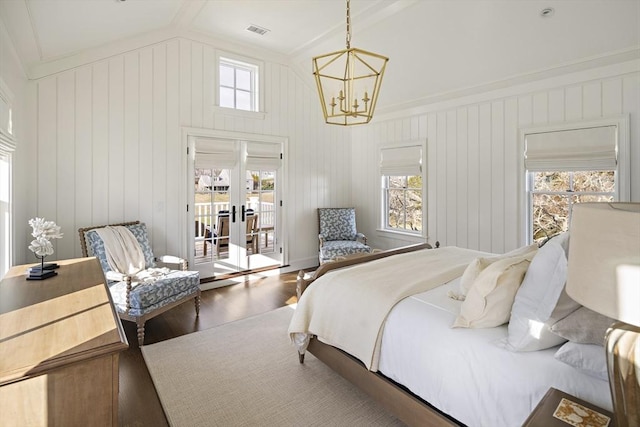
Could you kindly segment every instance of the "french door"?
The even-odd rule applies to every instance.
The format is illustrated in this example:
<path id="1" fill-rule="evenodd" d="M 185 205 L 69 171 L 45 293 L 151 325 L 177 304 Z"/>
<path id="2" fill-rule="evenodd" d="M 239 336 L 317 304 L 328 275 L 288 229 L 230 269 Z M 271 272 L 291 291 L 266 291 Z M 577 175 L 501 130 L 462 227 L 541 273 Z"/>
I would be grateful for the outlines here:
<path id="1" fill-rule="evenodd" d="M 194 149 L 193 164 L 193 217 L 194 231 L 192 243 L 193 260 L 189 265 L 201 272 L 201 278 L 218 278 L 244 271 L 276 267 L 283 264 L 280 209 L 281 193 L 282 143 L 236 139 L 226 139 L 210 137 L 196 137 L 190 143 L 190 149 Z"/>

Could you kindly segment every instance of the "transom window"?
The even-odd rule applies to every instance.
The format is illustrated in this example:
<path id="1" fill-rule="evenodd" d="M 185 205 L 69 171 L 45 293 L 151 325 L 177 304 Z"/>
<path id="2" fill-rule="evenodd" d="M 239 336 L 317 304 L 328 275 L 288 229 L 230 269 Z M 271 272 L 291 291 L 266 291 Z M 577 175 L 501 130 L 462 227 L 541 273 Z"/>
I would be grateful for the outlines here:
<path id="1" fill-rule="evenodd" d="M 219 106 L 222 107 L 248 111 L 259 111 L 258 85 L 259 79 L 258 73 L 260 68 L 256 65 L 227 58 L 220 57 L 219 62 Z"/>

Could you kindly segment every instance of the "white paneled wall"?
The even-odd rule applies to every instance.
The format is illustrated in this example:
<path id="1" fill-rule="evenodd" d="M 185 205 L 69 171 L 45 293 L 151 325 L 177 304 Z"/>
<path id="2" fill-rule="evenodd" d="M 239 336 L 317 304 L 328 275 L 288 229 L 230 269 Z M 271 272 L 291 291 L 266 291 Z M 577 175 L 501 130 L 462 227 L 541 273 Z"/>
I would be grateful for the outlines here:
<path id="1" fill-rule="evenodd" d="M 25 142 L 35 154 L 33 171 L 20 171 L 33 191 L 36 202 L 32 213 L 56 221 L 66 236 L 56 242 L 55 259 L 81 256 L 77 230 L 81 227 L 140 219 L 148 224 L 156 254 L 169 253 L 179 255 L 189 225 L 183 223 L 187 186 L 193 181 L 186 176 L 186 149 L 181 138 L 182 126 L 282 136 L 288 137 L 288 158 L 287 197 L 284 201 L 288 222 L 290 263 L 311 265 L 317 257 L 317 207 L 351 204 L 349 130 L 324 125 L 314 89 L 304 84 L 288 66 L 265 61 L 265 119 L 224 115 L 214 108 L 215 46 L 184 39 L 175 39 L 162 43 L 31 82 L 33 111 L 27 122 L 34 123 L 33 138 Z M 33 261 L 25 241 L 17 244 L 17 263 Z M 29 227 L 18 222 L 17 227 Z"/>
<path id="2" fill-rule="evenodd" d="M 638 61 L 581 72 L 432 104 L 375 118 L 372 124 L 345 128 L 323 124 L 314 88 L 304 83 L 289 66 L 264 59 L 265 119 L 222 114 L 214 106 L 216 46 L 179 37 L 28 83 L 24 123 L 32 123 L 18 149 L 29 161 L 19 163 L 16 193 L 16 211 L 27 215 L 16 220 L 17 236 L 27 236 L 27 218 L 38 215 L 58 222 L 66 236 L 56 242 L 56 259 L 80 256 L 78 227 L 140 219 L 148 224 L 155 252 L 180 255 L 189 225 L 184 222 L 187 187 L 192 181 L 186 174 L 186 148 L 182 136 L 182 126 L 288 137 L 288 150 L 285 201 L 290 265 L 311 266 L 317 258 L 317 207 L 356 206 L 359 229 L 367 234 L 374 248 L 396 247 L 416 240 L 376 231 L 379 211 L 378 145 L 427 139 L 428 241 L 495 252 L 511 250 L 523 243 L 523 204 L 520 127 L 628 115 L 630 120 L 631 198 L 640 202 L 640 66 Z M 16 263 L 33 262 L 26 238 L 16 241 Z"/>
<path id="3" fill-rule="evenodd" d="M 640 202 L 640 76 L 638 61 L 631 64 L 575 74 L 528 85 L 446 102 L 439 105 L 425 105 L 422 111 L 376 122 L 353 130 L 353 198 L 359 212 L 359 229 L 367 234 L 373 247 L 387 248 L 406 244 L 412 241 L 377 230 L 379 194 L 378 145 L 427 138 L 428 241 L 499 253 L 513 249 L 524 243 L 524 201 L 522 161 L 523 152 L 519 131 L 522 127 L 628 115 L 630 127 L 631 199 Z"/>

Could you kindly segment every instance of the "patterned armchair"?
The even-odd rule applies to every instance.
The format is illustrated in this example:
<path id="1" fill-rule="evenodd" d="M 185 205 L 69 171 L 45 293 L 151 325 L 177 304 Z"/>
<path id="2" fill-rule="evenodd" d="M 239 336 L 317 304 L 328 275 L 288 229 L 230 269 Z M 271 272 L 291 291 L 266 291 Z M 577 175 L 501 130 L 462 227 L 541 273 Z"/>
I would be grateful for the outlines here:
<path id="1" fill-rule="evenodd" d="M 107 260 L 104 242 L 96 230 L 107 226 L 88 227 L 79 229 L 80 238 L 83 256 L 95 256 L 99 261 L 104 272 L 113 302 L 120 318 L 124 320 L 135 322 L 137 326 L 138 345 L 143 346 L 146 321 L 190 299 L 194 299 L 197 318 L 199 314 L 200 298 L 201 297 L 199 271 L 187 271 L 187 260 L 172 256 L 155 257 L 152 251 L 145 224 L 137 221 L 112 225 L 125 226 L 135 237 L 144 256 L 145 268 L 168 267 L 170 271 L 151 281 L 132 281 L 132 275 L 123 274 L 112 270 Z"/>
<path id="2" fill-rule="evenodd" d="M 320 265 L 333 259 L 359 253 L 371 253 L 371 248 L 366 243 L 366 235 L 357 232 L 355 210 L 354 208 L 318 208 L 319 234 L 319 257 Z"/>

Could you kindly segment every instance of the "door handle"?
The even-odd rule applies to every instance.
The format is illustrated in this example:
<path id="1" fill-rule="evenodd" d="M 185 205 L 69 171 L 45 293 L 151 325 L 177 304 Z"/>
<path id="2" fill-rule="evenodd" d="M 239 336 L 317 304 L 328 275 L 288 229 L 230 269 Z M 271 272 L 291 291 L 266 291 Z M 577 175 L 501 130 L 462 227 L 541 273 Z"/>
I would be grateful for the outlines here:
<path id="1" fill-rule="evenodd" d="M 236 207 L 234 204 L 232 207 L 232 216 L 231 220 L 232 218 L 232 223 L 235 223 L 236 221 Z"/>
<path id="2" fill-rule="evenodd" d="M 241 214 L 242 222 L 245 222 L 245 213 L 246 215 L 245 205 L 242 205 Z"/>

